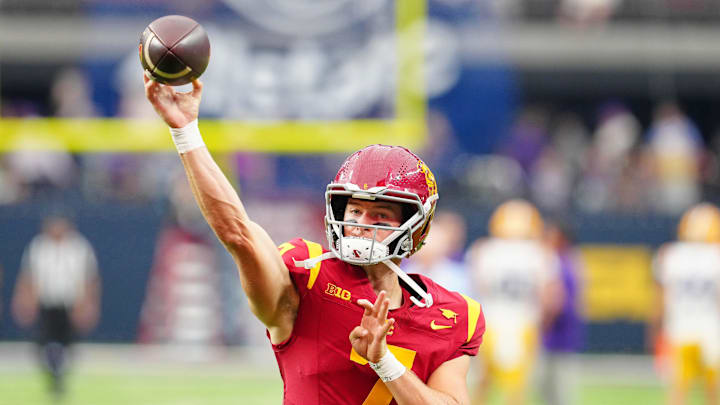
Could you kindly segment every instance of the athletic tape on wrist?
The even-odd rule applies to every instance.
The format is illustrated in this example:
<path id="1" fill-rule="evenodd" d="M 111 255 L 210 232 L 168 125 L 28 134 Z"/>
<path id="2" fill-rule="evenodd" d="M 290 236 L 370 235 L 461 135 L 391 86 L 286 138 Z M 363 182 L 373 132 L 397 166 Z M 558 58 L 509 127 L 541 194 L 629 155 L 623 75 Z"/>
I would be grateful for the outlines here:
<path id="1" fill-rule="evenodd" d="M 376 363 L 369 362 L 370 367 L 373 369 L 383 382 L 387 382 L 392 381 L 402 376 L 406 372 L 406 368 L 388 349 L 384 356 Z"/>
<path id="2" fill-rule="evenodd" d="M 201 147 L 205 146 L 198 127 L 198 120 L 196 119 L 181 128 L 170 128 L 170 132 L 174 143 L 178 152 L 182 154 Z"/>

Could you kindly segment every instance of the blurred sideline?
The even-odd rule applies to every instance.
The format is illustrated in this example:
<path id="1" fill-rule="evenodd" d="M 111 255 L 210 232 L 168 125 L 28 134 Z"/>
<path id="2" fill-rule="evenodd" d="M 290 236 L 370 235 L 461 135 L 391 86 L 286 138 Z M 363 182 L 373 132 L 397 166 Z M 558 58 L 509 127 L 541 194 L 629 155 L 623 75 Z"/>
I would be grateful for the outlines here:
<path id="1" fill-rule="evenodd" d="M 246 372 L 254 374 L 275 374 L 279 376 L 272 349 L 266 346 L 247 346 L 230 348 L 225 346 L 202 347 L 177 345 L 93 344 L 86 344 L 73 345 L 73 359 L 75 371 L 86 372 L 126 372 L 130 371 L 134 374 L 181 373 L 196 372 L 200 374 L 242 374 Z M 35 358 L 35 345 L 27 342 L 2 342 L 0 346 L 0 373 L 34 371 L 38 368 Z"/>

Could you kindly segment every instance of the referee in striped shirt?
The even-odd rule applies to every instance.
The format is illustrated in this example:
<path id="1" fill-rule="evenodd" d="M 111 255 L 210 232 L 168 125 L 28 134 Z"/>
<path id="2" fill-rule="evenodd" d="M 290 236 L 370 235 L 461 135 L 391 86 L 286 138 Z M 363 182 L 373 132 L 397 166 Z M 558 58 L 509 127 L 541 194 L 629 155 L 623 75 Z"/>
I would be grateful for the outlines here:
<path id="1" fill-rule="evenodd" d="M 44 220 L 41 233 L 33 238 L 25 250 L 22 261 L 22 266 L 15 289 L 12 304 L 13 314 L 19 325 L 26 327 L 35 326 L 36 338 L 40 360 L 49 377 L 51 390 L 55 396 L 62 396 L 64 389 L 63 378 L 68 349 L 74 341 L 78 333 L 89 332 L 96 324 L 99 318 L 100 286 L 96 257 L 91 245 L 75 228 L 68 218 L 60 216 L 51 216 Z"/>

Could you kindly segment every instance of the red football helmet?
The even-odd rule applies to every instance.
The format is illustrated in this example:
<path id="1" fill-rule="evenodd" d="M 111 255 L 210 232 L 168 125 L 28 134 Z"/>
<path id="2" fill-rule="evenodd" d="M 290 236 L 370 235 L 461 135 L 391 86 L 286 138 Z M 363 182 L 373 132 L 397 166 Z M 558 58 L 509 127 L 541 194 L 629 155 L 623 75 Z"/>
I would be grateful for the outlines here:
<path id="1" fill-rule="evenodd" d="M 388 264 L 390 259 L 408 257 L 417 251 L 421 246 L 428 233 L 438 197 L 437 187 L 434 175 L 421 159 L 405 148 L 397 146 L 371 145 L 354 153 L 345 160 L 332 183 L 327 186 L 325 223 L 329 247 L 337 257 L 344 261 L 358 265 L 368 265 L 383 262 Z M 402 203 L 403 211 L 403 222 L 398 228 L 380 225 L 359 225 L 353 222 L 344 222 L 344 211 L 349 198 Z M 393 231 L 382 243 L 372 239 L 344 236 L 343 226 L 365 227 L 377 232 L 378 228 Z M 404 280 L 409 277 L 392 263 L 390 267 Z"/>

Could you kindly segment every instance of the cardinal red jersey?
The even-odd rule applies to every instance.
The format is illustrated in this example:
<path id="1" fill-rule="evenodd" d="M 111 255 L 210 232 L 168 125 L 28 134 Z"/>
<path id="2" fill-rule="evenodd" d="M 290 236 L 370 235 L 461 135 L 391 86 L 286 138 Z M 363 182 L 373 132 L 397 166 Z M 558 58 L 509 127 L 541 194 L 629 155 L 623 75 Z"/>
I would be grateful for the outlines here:
<path id="1" fill-rule="evenodd" d="M 364 311 L 355 302 L 362 298 L 375 302 L 376 296 L 363 269 L 336 259 L 329 259 L 319 262 L 312 269 L 296 266 L 296 262 L 321 255 L 325 251 L 319 244 L 301 239 L 296 239 L 280 246 L 280 252 L 300 296 L 300 303 L 292 334 L 286 341 L 273 347 L 284 383 L 284 405 L 337 404 L 395 404 L 390 392 L 363 358 L 353 351 L 348 337 L 352 329 L 359 325 Z M 409 293 L 403 289 L 403 306 L 390 311 L 389 316 L 396 320 L 387 337 L 388 348 L 403 364 L 425 382 L 442 363 L 464 355 L 476 356 L 485 328 L 485 321 L 479 304 L 470 298 L 447 290 L 423 276 L 412 275 L 433 296 L 434 304 L 429 308 L 421 308 L 412 304 Z"/>

